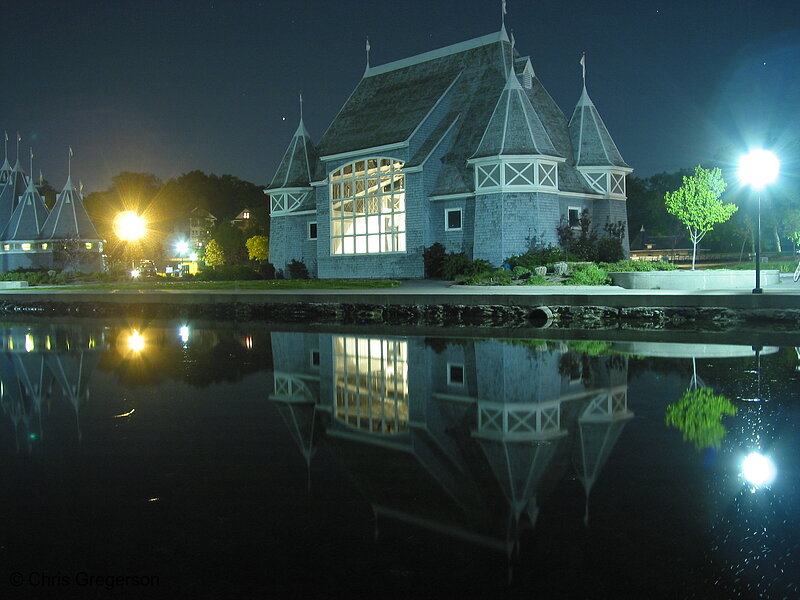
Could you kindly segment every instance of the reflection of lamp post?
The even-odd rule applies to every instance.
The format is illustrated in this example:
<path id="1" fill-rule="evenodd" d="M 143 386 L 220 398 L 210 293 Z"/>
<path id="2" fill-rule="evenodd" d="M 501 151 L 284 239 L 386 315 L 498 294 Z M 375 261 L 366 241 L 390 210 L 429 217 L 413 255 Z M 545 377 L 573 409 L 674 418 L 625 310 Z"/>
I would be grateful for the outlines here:
<path id="1" fill-rule="evenodd" d="M 760 256 L 761 244 L 760 239 L 761 217 L 761 190 L 768 184 L 774 182 L 777 177 L 780 168 L 780 164 L 777 158 L 772 152 L 761 149 L 755 149 L 740 158 L 738 171 L 741 182 L 751 187 L 758 192 L 758 211 L 755 246 L 756 257 L 755 269 L 756 285 L 752 292 L 757 295 L 763 292 L 760 286 Z"/>

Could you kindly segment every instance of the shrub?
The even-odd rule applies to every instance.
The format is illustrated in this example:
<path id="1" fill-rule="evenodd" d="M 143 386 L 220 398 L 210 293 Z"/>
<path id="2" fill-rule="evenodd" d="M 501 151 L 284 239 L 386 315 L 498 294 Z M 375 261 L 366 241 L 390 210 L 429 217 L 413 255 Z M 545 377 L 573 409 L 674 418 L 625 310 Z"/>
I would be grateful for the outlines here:
<path id="1" fill-rule="evenodd" d="M 308 279 L 309 277 L 308 270 L 304 262 L 294 259 L 287 265 L 287 269 L 289 273 L 290 279 Z"/>
<path id="2" fill-rule="evenodd" d="M 620 260 L 620 261 L 608 263 L 602 262 L 599 266 L 608 272 L 637 272 L 658 271 L 662 270 L 669 271 L 676 270 L 678 267 L 673 264 L 659 261 L 655 262 L 648 261 L 626 260 Z"/>
<path id="3" fill-rule="evenodd" d="M 503 269 L 497 269 L 487 274 L 487 281 L 491 284 L 505 286 L 512 285 L 512 277 L 510 271 Z"/>
<path id="4" fill-rule="evenodd" d="M 512 268 L 520 266 L 530 270 L 537 266 L 546 266 L 564 259 L 565 255 L 564 251 L 556 246 L 551 245 L 538 250 L 532 250 L 523 254 L 509 257 L 507 261 Z"/>
<path id="5" fill-rule="evenodd" d="M 426 278 L 438 279 L 443 278 L 443 271 L 446 258 L 446 254 L 444 246 L 441 243 L 437 242 L 423 251 L 423 256 L 425 275 Z"/>
<path id="6" fill-rule="evenodd" d="M 264 262 L 259 265 L 259 273 L 263 279 L 267 279 L 271 280 L 276 278 L 276 271 L 275 267 L 272 263 Z"/>
<path id="7" fill-rule="evenodd" d="M 548 281 L 543 277 L 538 275 L 534 275 L 522 282 L 522 285 L 537 286 L 550 285 Z"/>
<path id="8" fill-rule="evenodd" d="M 601 262 L 614 262 L 623 260 L 625 256 L 621 241 L 619 239 L 611 237 L 603 237 L 597 243 L 597 259 Z"/>
<path id="9" fill-rule="evenodd" d="M 516 279 L 520 279 L 524 275 L 530 274 L 531 270 L 523 266 L 514 266 L 511 272 L 512 276 Z"/>
<path id="10" fill-rule="evenodd" d="M 201 281 L 224 281 L 253 280 L 260 279 L 260 275 L 255 270 L 248 266 L 242 265 L 230 266 L 232 265 L 224 265 L 211 269 L 206 269 L 196 274 L 195 279 Z"/>
<path id="11" fill-rule="evenodd" d="M 468 274 L 467 271 L 471 263 L 464 253 L 448 253 L 443 260 L 442 271 L 441 276 L 447 280 L 453 280 L 459 275 L 464 274 Z"/>
<path id="12" fill-rule="evenodd" d="M 597 266 L 596 264 L 591 263 L 583 265 L 576 265 L 573 269 L 567 281 L 568 285 L 580 285 L 587 286 L 606 285 L 610 280 L 606 271 Z"/>

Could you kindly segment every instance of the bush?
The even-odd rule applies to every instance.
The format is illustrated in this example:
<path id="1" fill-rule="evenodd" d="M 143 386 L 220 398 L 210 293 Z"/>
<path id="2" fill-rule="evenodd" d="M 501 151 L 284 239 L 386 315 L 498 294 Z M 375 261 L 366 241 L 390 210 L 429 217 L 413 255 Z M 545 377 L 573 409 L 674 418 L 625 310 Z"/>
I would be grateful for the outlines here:
<path id="1" fill-rule="evenodd" d="M 511 272 L 512 276 L 516 279 L 520 279 L 524 275 L 531 274 L 531 270 L 523 266 L 514 266 Z"/>
<path id="2" fill-rule="evenodd" d="M 423 251 L 423 256 L 425 275 L 426 278 L 439 279 L 443 278 L 445 260 L 447 255 L 444 247 L 441 243 L 437 242 Z"/>
<path id="3" fill-rule="evenodd" d="M 223 265 L 212 269 L 206 269 L 196 274 L 195 279 L 201 281 L 229 281 L 256 280 L 261 278 L 259 274 L 249 266 L 241 265 L 232 266 L 228 265 Z"/>
<path id="4" fill-rule="evenodd" d="M 546 266 L 564 259 L 565 255 L 564 251 L 558 247 L 553 245 L 537 250 L 533 250 L 523 254 L 509 257 L 505 260 L 512 268 L 519 267 L 524 267 L 530 271 L 537 266 Z"/>
<path id="5" fill-rule="evenodd" d="M 608 263 L 602 262 L 599 266 L 608 272 L 637 272 L 660 271 L 662 270 L 667 271 L 677 270 L 678 267 L 673 264 L 659 261 L 658 262 L 629 260 L 620 260 L 620 261 Z"/>
<path id="6" fill-rule="evenodd" d="M 538 275 L 534 275 L 522 282 L 522 285 L 536 286 L 551 285 L 544 277 Z"/>
<path id="7" fill-rule="evenodd" d="M 610 282 L 607 272 L 599 267 L 595 264 L 591 263 L 592 264 L 578 265 L 574 267 L 567 281 L 568 285 L 579 285 L 588 286 L 605 285 Z"/>
<path id="8" fill-rule="evenodd" d="M 272 263 L 266 262 L 262 262 L 259 266 L 258 270 L 260 274 L 262 279 L 272 280 L 276 278 L 276 271 L 275 267 Z"/>
<path id="9" fill-rule="evenodd" d="M 290 279 L 308 279 L 309 277 L 308 270 L 304 262 L 294 259 L 287 265 L 287 269 L 289 273 Z"/>
<path id="10" fill-rule="evenodd" d="M 442 277 L 447 280 L 455 280 L 458 275 L 467 274 L 467 270 L 470 266 L 471 262 L 464 253 L 448 253 L 444 258 L 442 268 Z"/>
<path id="11" fill-rule="evenodd" d="M 623 260 L 625 257 L 623 246 L 620 240 L 612 237 L 603 237 L 597 243 L 597 259 L 601 262 L 615 262 Z"/>

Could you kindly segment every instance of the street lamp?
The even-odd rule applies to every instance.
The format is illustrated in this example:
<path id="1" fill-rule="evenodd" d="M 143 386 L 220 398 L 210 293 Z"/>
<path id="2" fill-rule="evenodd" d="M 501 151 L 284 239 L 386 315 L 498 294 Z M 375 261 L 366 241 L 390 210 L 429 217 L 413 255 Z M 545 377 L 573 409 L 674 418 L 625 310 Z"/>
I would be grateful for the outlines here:
<path id="1" fill-rule="evenodd" d="M 755 295 L 763 292 L 760 286 L 760 256 L 761 246 L 760 239 L 761 217 L 761 191 L 769 184 L 775 181 L 780 169 L 780 163 L 774 153 L 761 149 L 755 149 L 740 158 L 738 172 L 740 181 L 744 184 L 748 185 L 758 192 L 758 210 L 756 234 L 756 258 L 755 268 L 756 286 L 752 291 Z"/>
<path id="2" fill-rule="evenodd" d="M 133 211 L 123 211 L 116 215 L 113 222 L 113 229 L 120 240 L 127 243 L 127 250 L 132 263 L 132 267 L 131 276 L 135 278 L 139 275 L 135 266 L 135 261 L 130 254 L 130 243 L 138 241 L 145 236 L 147 232 L 145 219 Z"/>

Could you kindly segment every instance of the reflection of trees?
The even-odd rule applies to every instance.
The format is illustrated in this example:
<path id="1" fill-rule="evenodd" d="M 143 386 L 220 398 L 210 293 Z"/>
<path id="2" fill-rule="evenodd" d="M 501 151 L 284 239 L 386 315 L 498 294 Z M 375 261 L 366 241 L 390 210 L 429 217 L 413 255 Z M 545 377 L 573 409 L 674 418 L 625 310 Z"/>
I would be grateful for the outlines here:
<path id="1" fill-rule="evenodd" d="M 720 394 L 715 394 L 713 389 L 706 387 L 687 390 L 679 400 L 667 408 L 665 419 L 667 425 L 677 428 L 682 431 L 684 441 L 692 442 L 698 450 L 711 447 L 719 449 L 727 431 L 720 421 L 724 415 L 736 415 L 737 409 L 728 398 Z"/>
<path id="2" fill-rule="evenodd" d="M 269 334 L 265 333 L 261 335 L 234 330 L 192 330 L 190 343 L 182 344 L 174 329 L 144 327 L 140 330 L 145 334 L 146 346 L 140 355 L 132 355 L 126 351 L 125 337 L 131 332 L 127 330 L 117 330 L 117 341 L 112 345 L 117 349 L 104 353 L 99 365 L 100 370 L 115 373 L 119 383 L 130 387 L 147 386 L 171 380 L 184 382 L 197 387 L 205 387 L 216 383 L 240 381 L 245 375 L 272 368 L 272 355 Z"/>

